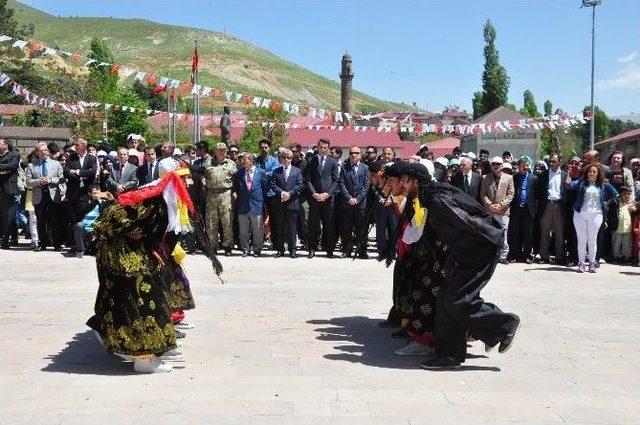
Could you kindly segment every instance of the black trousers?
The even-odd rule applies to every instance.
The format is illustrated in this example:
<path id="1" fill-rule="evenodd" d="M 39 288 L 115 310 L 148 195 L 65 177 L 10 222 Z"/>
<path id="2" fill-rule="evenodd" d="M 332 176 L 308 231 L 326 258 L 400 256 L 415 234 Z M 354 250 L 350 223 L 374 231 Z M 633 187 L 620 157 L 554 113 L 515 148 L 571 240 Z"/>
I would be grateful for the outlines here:
<path id="1" fill-rule="evenodd" d="M 7 245 L 10 234 L 11 225 L 14 220 L 14 199 L 15 195 L 10 194 L 0 191 L 0 243 Z"/>
<path id="2" fill-rule="evenodd" d="M 43 189 L 41 202 L 34 206 L 37 219 L 37 224 L 40 247 L 46 248 L 51 242 L 55 248 L 60 248 L 62 244 L 65 233 L 64 225 L 62 219 L 65 213 L 62 209 L 60 205 L 53 202 L 50 197 L 48 189 Z"/>
<path id="3" fill-rule="evenodd" d="M 577 236 L 575 228 L 573 222 L 573 214 L 574 210 L 572 208 L 565 212 L 565 225 L 564 230 L 566 243 L 567 257 L 568 261 L 576 264 L 578 263 L 577 244 Z"/>
<path id="4" fill-rule="evenodd" d="M 378 254 L 386 254 L 390 247 L 389 244 L 395 245 L 394 240 L 395 233 L 399 220 L 399 216 L 393 204 L 389 206 L 376 205 L 375 217 L 376 235 L 376 245 Z M 394 246 L 392 251 L 396 251 Z"/>
<path id="5" fill-rule="evenodd" d="M 322 226 L 322 248 L 328 253 L 333 253 L 336 243 L 334 231 L 334 199 L 330 198 L 323 202 L 319 202 L 312 198 L 310 201 L 309 228 L 309 239 L 308 243 L 310 251 L 317 249 L 321 233 L 321 224 Z"/>
<path id="6" fill-rule="evenodd" d="M 352 253 L 355 244 L 357 244 L 356 248 L 357 254 L 366 253 L 367 239 L 362 237 L 368 226 L 366 222 L 366 210 L 357 205 L 353 207 L 343 207 L 340 211 L 341 236 L 342 240 L 342 251 L 346 253 Z"/>
<path id="7" fill-rule="evenodd" d="M 265 201 L 265 207 L 268 218 L 269 216 L 270 238 L 273 249 L 276 249 L 275 242 L 275 236 L 278 232 L 276 214 L 277 207 L 279 202 L 275 195 L 271 197 L 267 197 Z M 267 219 L 263 216 L 263 220 Z"/>
<path id="8" fill-rule="evenodd" d="M 532 252 L 534 219 L 530 214 L 527 206 L 522 207 L 516 205 L 511 207 L 510 212 L 510 219 L 508 231 L 509 232 L 510 250 L 509 257 L 519 260 L 524 260 L 530 257 Z"/>
<path id="9" fill-rule="evenodd" d="M 495 305 L 484 301 L 480 296 L 481 291 L 491 278 L 497 265 L 499 252 L 495 247 L 488 247 L 480 253 L 456 265 L 448 281 L 441 289 L 437 302 L 437 314 L 435 320 L 435 329 L 436 349 L 438 356 L 454 358 L 461 362 L 465 360 L 467 348 L 467 338 L 469 334 L 492 346 L 498 343 L 512 327 L 515 315 L 503 312 Z"/>
<path id="10" fill-rule="evenodd" d="M 285 240 L 287 241 L 289 254 L 296 252 L 298 209 L 288 209 L 286 205 L 278 204 L 275 217 L 277 233 L 275 234 L 274 241 L 275 249 L 279 252 L 284 252 L 285 248 L 284 247 Z"/>

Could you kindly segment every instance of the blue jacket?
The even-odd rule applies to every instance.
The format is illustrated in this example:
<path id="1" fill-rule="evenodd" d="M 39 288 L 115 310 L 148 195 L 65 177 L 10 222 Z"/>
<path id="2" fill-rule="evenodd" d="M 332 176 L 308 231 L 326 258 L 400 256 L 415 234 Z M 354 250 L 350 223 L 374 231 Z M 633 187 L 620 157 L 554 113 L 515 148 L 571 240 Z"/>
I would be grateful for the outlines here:
<path id="1" fill-rule="evenodd" d="M 271 180 L 273 175 L 273 171 L 280 166 L 278 159 L 272 155 L 267 155 L 267 157 L 263 159 L 262 157 L 258 156 L 255 160 L 255 166 L 261 169 L 265 172 L 267 180 L 267 197 L 271 197 L 275 195 L 275 192 L 271 188 Z"/>
<path id="2" fill-rule="evenodd" d="M 608 205 L 607 201 L 611 199 L 617 199 L 618 193 L 614 187 L 607 181 L 603 186 L 597 186 L 599 190 L 601 206 L 604 215 L 606 218 L 608 211 Z M 574 211 L 580 212 L 584 201 L 584 194 L 589 184 L 584 184 L 584 180 L 581 178 L 566 186 L 567 190 L 579 190 L 578 195 L 573 206 Z"/>
<path id="3" fill-rule="evenodd" d="M 297 211 L 299 208 L 299 199 L 301 192 L 304 187 L 302 173 L 300 169 L 291 165 L 288 178 L 289 179 L 285 180 L 284 173 L 284 168 L 281 166 L 275 170 L 274 170 L 271 183 L 271 188 L 274 192 L 277 198 L 277 202 L 284 208 Z M 289 192 L 291 196 L 287 202 L 281 202 L 281 192 Z"/>
<path id="4" fill-rule="evenodd" d="M 248 190 L 246 182 L 246 168 L 239 169 L 234 176 L 233 189 L 237 195 L 236 206 L 238 214 L 246 214 L 251 213 L 257 215 L 263 214 L 264 198 L 266 193 L 268 181 L 265 172 L 258 167 L 255 167 L 251 191 Z"/>

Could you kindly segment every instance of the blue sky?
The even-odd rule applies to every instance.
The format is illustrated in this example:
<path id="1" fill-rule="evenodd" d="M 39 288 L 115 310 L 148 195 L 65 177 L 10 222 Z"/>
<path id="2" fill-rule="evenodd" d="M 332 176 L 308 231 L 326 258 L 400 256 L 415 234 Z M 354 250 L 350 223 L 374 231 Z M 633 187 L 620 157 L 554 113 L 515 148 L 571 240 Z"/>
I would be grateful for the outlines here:
<path id="1" fill-rule="evenodd" d="M 488 17 L 497 29 L 497 44 L 502 62 L 511 78 L 509 101 L 521 107 L 523 90 L 531 89 L 540 109 L 547 98 L 567 112 L 579 112 L 589 101 L 591 10 L 579 9 L 580 1 L 547 0 L 531 1 L 363 1 L 233 1 L 223 2 L 187 1 L 120 1 L 24 0 L 30 5 L 55 15 L 68 16 L 109 16 L 123 18 L 142 18 L 164 23 L 223 31 L 262 47 L 321 75 L 338 81 L 341 55 L 348 50 L 353 57 L 356 89 L 383 99 L 416 103 L 423 108 L 440 111 L 445 105 L 457 105 L 470 111 L 472 93 L 480 89 L 483 64 L 482 26 Z M 605 0 L 596 10 L 596 102 L 610 115 L 640 113 L 640 0 Z"/>

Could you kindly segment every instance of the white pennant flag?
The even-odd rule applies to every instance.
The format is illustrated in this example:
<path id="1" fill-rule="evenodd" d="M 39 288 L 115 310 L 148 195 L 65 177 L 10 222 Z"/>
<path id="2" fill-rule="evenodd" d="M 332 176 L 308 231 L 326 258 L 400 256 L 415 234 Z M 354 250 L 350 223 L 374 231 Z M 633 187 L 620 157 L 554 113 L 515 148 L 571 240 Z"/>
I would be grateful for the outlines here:
<path id="1" fill-rule="evenodd" d="M 199 93 L 201 89 L 201 85 L 195 83 L 192 89 L 191 94 L 194 94 L 199 95 Z"/>
<path id="2" fill-rule="evenodd" d="M 284 127 L 285 129 L 289 129 L 290 125 L 289 123 L 284 123 Z"/>
<path id="3" fill-rule="evenodd" d="M 242 100 L 243 95 L 240 93 L 235 93 L 235 100 L 236 102 L 240 102 L 241 98 Z"/>
<path id="4" fill-rule="evenodd" d="M 282 105 L 284 111 L 288 113 L 290 112 L 290 105 L 291 107 L 290 103 L 286 102 L 283 102 Z"/>
<path id="5" fill-rule="evenodd" d="M 555 130 L 556 126 L 554 122 L 549 120 L 548 125 L 551 130 Z"/>
<path id="6" fill-rule="evenodd" d="M 97 65 L 95 66 L 110 66 L 110 64 L 106 62 L 101 62 Z M 67 53 L 65 52 L 60 52 L 63 53 Z M 69 55 L 71 55 L 70 53 Z"/>
<path id="7" fill-rule="evenodd" d="M 342 112 L 336 112 L 335 115 L 335 122 L 343 122 Z"/>
<path id="8" fill-rule="evenodd" d="M 310 106 L 308 116 L 312 118 L 316 118 L 317 114 L 316 113 L 316 108 Z"/>
<path id="9" fill-rule="evenodd" d="M 57 53 L 58 52 L 54 49 L 49 47 L 46 47 L 43 53 L 44 56 L 51 55 L 56 55 Z"/>
<path id="10" fill-rule="evenodd" d="M 108 110 L 112 107 L 112 104 L 108 103 L 105 103 L 105 109 Z"/>
<path id="11" fill-rule="evenodd" d="M 225 91 L 225 96 L 226 100 L 230 102 L 231 100 L 231 98 L 233 94 L 233 92 L 227 91 Z"/>
<path id="12" fill-rule="evenodd" d="M 19 84 L 15 83 L 14 84 L 12 88 L 12 93 L 18 96 L 20 96 L 22 92 L 22 88 Z"/>
<path id="13" fill-rule="evenodd" d="M 383 130 L 383 127 L 378 127 L 377 129 L 379 133 Z"/>
<path id="14" fill-rule="evenodd" d="M 292 104 L 290 109 L 291 109 L 290 113 L 293 115 L 299 115 L 299 105 L 295 104 Z"/>
<path id="15" fill-rule="evenodd" d="M 134 72 L 134 69 L 129 68 L 125 67 L 126 68 L 123 68 L 122 73 L 126 79 L 128 77 Z"/>
<path id="16" fill-rule="evenodd" d="M 136 73 L 136 77 L 135 75 L 134 80 L 141 81 L 143 80 L 146 74 L 145 72 L 139 71 Z"/>
<path id="17" fill-rule="evenodd" d="M 22 49 L 24 49 L 28 43 L 27 41 L 21 40 L 17 40 L 13 43 L 12 47 L 16 47 Z"/>
<path id="18" fill-rule="evenodd" d="M 158 85 L 162 87 L 165 87 L 169 81 L 170 80 L 166 77 L 161 77 L 160 81 Z"/>
<path id="19" fill-rule="evenodd" d="M 318 117 L 324 119 L 326 116 L 326 110 L 322 108 L 321 107 L 318 111 Z"/>
<path id="20" fill-rule="evenodd" d="M 61 55 L 68 56 L 68 57 L 72 56 L 72 53 L 65 51 L 59 51 L 60 56 Z M 66 106 L 66 104 L 60 104 L 63 108 L 63 110 Z"/>
<path id="21" fill-rule="evenodd" d="M 346 123 L 350 123 L 351 121 L 352 115 L 348 113 L 343 113 L 345 120 Z"/>
<path id="22" fill-rule="evenodd" d="M 179 88 L 180 85 L 180 81 L 176 79 L 170 79 L 172 80 L 168 81 L 168 88 L 172 89 L 176 89 Z"/>
<path id="23" fill-rule="evenodd" d="M 89 59 L 85 62 L 84 66 L 88 66 L 98 61 L 94 59 Z"/>
<path id="24" fill-rule="evenodd" d="M 4 86 L 5 85 L 10 81 L 10 77 L 5 74 L 0 74 L 0 87 Z"/>
<path id="25" fill-rule="evenodd" d="M 261 104 L 262 107 L 268 108 L 270 106 L 271 100 L 271 99 L 264 98 Z"/>
<path id="26" fill-rule="evenodd" d="M 10 41 L 13 38 L 5 35 L 4 35 L 0 35 L 0 42 Z"/>
<path id="27" fill-rule="evenodd" d="M 256 96 L 256 97 L 253 98 L 252 103 L 256 105 L 258 107 L 260 106 L 262 99 L 262 98 Z"/>
<path id="28" fill-rule="evenodd" d="M 202 92 L 202 96 L 204 97 L 209 95 L 212 92 L 213 88 L 206 86 L 205 86 Z"/>

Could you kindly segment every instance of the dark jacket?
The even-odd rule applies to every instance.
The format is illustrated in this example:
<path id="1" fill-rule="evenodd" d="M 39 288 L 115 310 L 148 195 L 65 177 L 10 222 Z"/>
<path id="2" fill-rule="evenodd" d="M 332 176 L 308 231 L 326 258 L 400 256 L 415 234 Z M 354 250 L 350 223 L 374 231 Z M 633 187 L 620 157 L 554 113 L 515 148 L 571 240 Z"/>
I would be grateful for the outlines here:
<path id="1" fill-rule="evenodd" d="M 341 169 L 339 185 L 341 194 L 342 194 L 341 205 L 344 208 L 354 207 L 347 202 L 352 197 L 357 199 L 358 203 L 355 207 L 362 209 L 366 209 L 366 204 L 367 194 L 370 186 L 371 176 L 367 165 L 361 162 L 358 165 L 357 173 L 354 173 L 354 165 L 347 161 L 343 165 Z"/>
<path id="2" fill-rule="evenodd" d="M 69 173 L 67 177 L 67 196 L 71 199 L 75 199 L 83 193 L 89 193 L 96 177 L 98 166 L 96 157 L 87 153 L 81 167 L 79 155 L 74 152 L 69 159 L 66 168 L 69 170 L 79 170 L 78 175 Z M 82 189 L 80 186 L 81 178 L 83 186 Z"/>
<path id="3" fill-rule="evenodd" d="M 156 159 L 151 175 L 149 172 L 149 165 L 145 162 L 140 166 L 136 169 L 136 175 L 138 179 L 138 185 L 141 186 L 149 183 L 158 178 L 159 178 L 159 164 L 160 160 Z"/>
<path id="4" fill-rule="evenodd" d="M 18 169 L 20 162 L 20 155 L 14 151 L 10 151 L 0 157 L 0 193 L 11 195 L 18 193 Z"/>
<path id="5" fill-rule="evenodd" d="M 338 164 L 336 160 L 328 155 L 325 158 L 325 164 L 321 171 L 319 169 L 319 157 L 315 156 L 309 161 L 305 170 L 305 179 L 310 196 L 316 193 L 328 193 L 332 197 L 338 187 L 339 175 Z"/>
<path id="6" fill-rule="evenodd" d="M 288 179 L 285 181 L 284 170 L 282 166 L 274 170 L 271 182 L 272 189 L 275 193 L 275 198 L 282 207 L 292 210 L 299 210 L 299 198 L 304 187 L 302 175 L 302 171 L 298 168 L 292 165 L 291 164 Z M 283 202 L 280 201 L 282 192 L 289 192 L 291 196 L 287 201 Z"/>
<path id="7" fill-rule="evenodd" d="M 237 194 L 236 207 L 238 214 L 246 214 L 251 213 L 257 215 L 261 215 L 263 211 L 264 202 L 268 188 L 268 180 L 265 171 L 259 167 L 255 166 L 251 191 L 249 191 L 246 182 L 246 168 L 242 168 L 235 173 L 233 180 L 233 191 Z"/>
<path id="8" fill-rule="evenodd" d="M 478 201 L 480 201 L 480 189 L 482 180 L 482 176 L 475 172 L 471 172 L 471 179 L 470 184 L 468 189 L 465 188 L 464 179 L 464 175 L 462 172 L 458 172 L 452 177 L 451 182 L 452 185 L 460 189 Z"/>
<path id="9" fill-rule="evenodd" d="M 537 212 L 539 216 L 543 215 L 549 202 L 548 197 L 549 169 L 537 177 L 536 189 L 537 207 Z M 566 171 L 561 171 L 561 198 L 563 206 L 567 201 L 567 191 L 564 183 L 567 175 Z"/>
<path id="10" fill-rule="evenodd" d="M 527 199 L 526 203 L 527 209 L 531 218 L 534 218 L 537 210 L 536 198 L 535 193 L 537 185 L 537 177 L 531 173 L 529 173 L 529 181 L 528 179 L 526 198 Z M 511 208 L 520 206 L 520 201 L 521 185 L 524 174 L 518 172 L 513 175 L 514 183 L 514 197 L 511 203 Z"/>
<path id="11" fill-rule="evenodd" d="M 597 186 L 600 194 L 600 202 L 602 211 L 605 218 L 608 216 L 608 205 L 610 200 L 617 200 L 619 195 L 615 188 L 606 180 L 602 186 Z M 567 188 L 569 190 L 575 190 L 578 194 L 573 206 L 574 211 L 579 212 L 581 211 L 584 200 L 584 196 L 586 189 L 589 185 L 584 183 L 582 178 L 571 183 Z"/>

